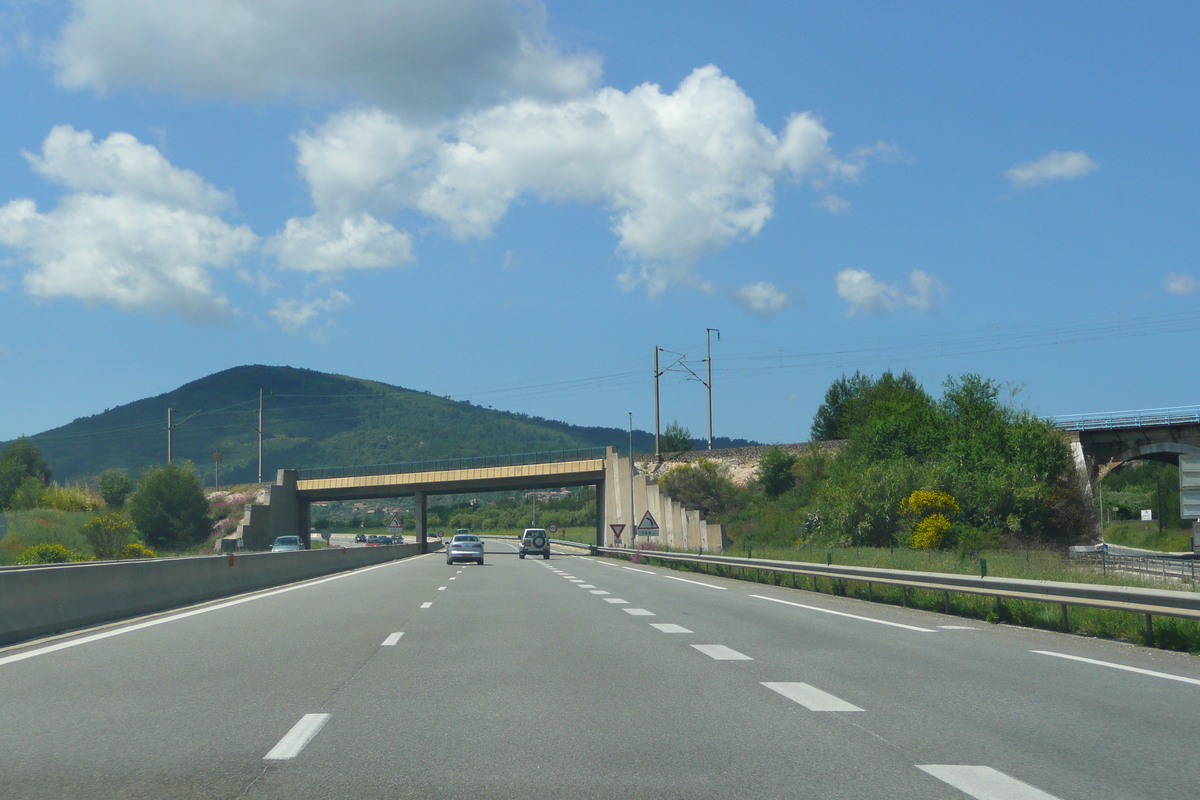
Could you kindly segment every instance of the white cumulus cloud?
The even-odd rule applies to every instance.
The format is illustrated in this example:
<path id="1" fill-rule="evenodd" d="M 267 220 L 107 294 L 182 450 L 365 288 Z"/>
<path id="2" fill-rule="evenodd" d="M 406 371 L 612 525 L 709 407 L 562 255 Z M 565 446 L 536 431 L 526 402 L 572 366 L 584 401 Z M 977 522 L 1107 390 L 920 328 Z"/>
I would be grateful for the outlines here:
<path id="1" fill-rule="evenodd" d="M 926 311 L 932 308 L 936 297 L 944 294 L 945 289 L 940 280 L 919 269 L 910 272 L 908 292 L 894 284 L 890 284 L 877 280 L 866 270 L 846 269 L 836 275 L 836 286 L 838 295 L 849 303 L 848 316 L 871 315 L 881 315 L 900 308 L 908 308 L 918 311 Z"/>
<path id="2" fill-rule="evenodd" d="M 228 312 L 228 301 L 214 289 L 210 268 L 229 266 L 256 244 L 256 237 L 246 226 L 230 226 L 212 212 L 232 205 L 232 198 L 204 182 L 195 173 L 171 165 L 155 148 L 140 144 L 129 134 L 117 133 L 98 143 L 91 134 L 63 126 L 50 131 L 40 155 L 26 155 L 36 172 L 71 190 L 52 211 L 41 213 L 31 199 L 17 199 L 0 208 L 0 243 L 18 251 L 33 268 L 25 276 L 26 289 L 36 297 L 74 297 L 89 303 L 110 303 L 124 310 L 170 307 L 193 321 L 219 318 Z"/>
<path id="3" fill-rule="evenodd" d="M 324 221 L 315 217 L 288 220 L 283 231 L 270 240 L 266 248 L 276 255 L 282 267 L 311 272 L 338 272 L 348 269 L 378 268 L 409 264 L 412 260 L 411 235 L 399 231 L 388 223 L 380 221 L 366 212 L 353 216 L 344 217 L 334 222 Z"/>
<path id="4" fill-rule="evenodd" d="M 1164 287 L 1168 293 L 1179 295 L 1186 295 L 1195 291 L 1200 287 L 1200 283 L 1194 276 L 1183 274 L 1171 273 L 1164 280 Z"/>
<path id="5" fill-rule="evenodd" d="M 1005 173 L 1013 188 L 1021 189 L 1033 187 L 1048 181 L 1077 179 L 1085 176 L 1098 169 L 1100 165 L 1083 152 L 1062 152 L 1054 151 L 1035 161 L 1023 162 L 1009 169 Z"/>
<path id="6" fill-rule="evenodd" d="M 651 83 L 623 92 L 609 87 L 560 102 L 525 97 L 467 113 L 440 125 L 419 125 L 379 109 L 356 109 L 336 115 L 316 130 L 296 136 L 299 167 L 310 185 L 317 214 L 340 218 L 366 209 L 380 218 L 406 209 L 440 221 L 458 238 L 489 236 L 514 202 L 526 197 L 546 202 L 595 203 L 607 209 L 620 252 L 634 261 L 623 277 L 626 285 L 643 283 L 653 295 L 672 283 L 697 283 L 690 266 L 704 254 L 757 234 L 772 215 L 778 181 L 810 181 L 821 193 L 830 181 L 857 179 L 867 152 L 852 163 L 838 158 L 828 146 L 829 132 L 812 114 L 794 114 L 779 135 L 758 121 L 753 100 L 714 66 L 696 69 L 670 94 Z"/>
<path id="7" fill-rule="evenodd" d="M 54 46 L 53 57 L 60 85 L 106 92 L 128 85 L 205 97 L 249 99 L 296 96 L 355 96 L 393 107 L 436 111 L 513 92 L 538 96 L 566 96 L 588 90 L 600 75 L 600 60 L 592 54 L 566 54 L 547 33 L 545 9 L 539 0 L 343 0 L 335 4 L 326 0 L 206 0 L 199 2 L 164 2 L 160 0 L 73 0 L 71 15 Z"/>
<path id="8" fill-rule="evenodd" d="M 297 299 L 279 299 L 269 314 L 276 318 L 282 328 L 289 333 L 295 333 L 301 329 L 312 325 L 324 314 L 328 314 L 348 307 L 352 301 L 346 294 L 338 290 L 331 290 L 327 297 L 315 299 L 307 302 Z M 323 330 L 319 325 L 314 332 L 315 338 L 320 338 Z"/>
<path id="9" fill-rule="evenodd" d="M 734 293 L 738 302 L 744 308 L 756 314 L 767 316 L 784 308 L 788 303 L 788 295 L 769 282 L 765 281 L 759 281 L 742 286 Z"/>

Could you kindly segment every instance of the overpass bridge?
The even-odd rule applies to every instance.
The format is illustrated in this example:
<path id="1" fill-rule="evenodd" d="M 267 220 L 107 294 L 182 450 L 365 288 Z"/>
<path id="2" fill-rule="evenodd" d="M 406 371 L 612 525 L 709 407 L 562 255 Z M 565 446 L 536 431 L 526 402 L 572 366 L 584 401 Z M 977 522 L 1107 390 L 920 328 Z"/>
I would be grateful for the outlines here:
<path id="1" fill-rule="evenodd" d="M 1115 469 L 1135 460 L 1151 460 L 1174 464 L 1179 466 L 1181 514 L 1183 519 L 1200 519 L 1200 406 L 1176 407 L 1061 416 L 1051 417 L 1052 423 L 1066 433 L 1078 473 L 1089 500 L 1100 482 Z"/>
<path id="2" fill-rule="evenodd" d="M 708 525 L 700 511 L 685 509 L 660 492 L 658 486 L 609 446 L 582 449 L 314 469 L 280 469 L 266 502 L 247 506 L 237 533 L 229 537 L 249 549 L 265 549 L 279 535 L 300 535 L 307 547 L 311 544 L 310 509 L 313 502 L 413 497 L 416 502 L 416 537 L 425 553 L 428 544 L 427 511 L 429 498 L 437 495 L 592 486 L 596 488 L 596 544 L 602 546 L 616 544 L 610 523 L 626 526 L 623 541 L 628 542 L 640 514 L 648 510 L 660 526 L 659 543 L 674 549 L 721 551 L 723 535 L 720 525 Z"/>

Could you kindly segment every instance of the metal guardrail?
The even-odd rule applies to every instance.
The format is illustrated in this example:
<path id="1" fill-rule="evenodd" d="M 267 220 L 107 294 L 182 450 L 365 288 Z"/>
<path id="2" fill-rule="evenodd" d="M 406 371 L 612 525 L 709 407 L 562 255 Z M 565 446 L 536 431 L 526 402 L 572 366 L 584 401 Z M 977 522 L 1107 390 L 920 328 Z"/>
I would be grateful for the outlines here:
<path id="1" fill-rule="evenodd" d="M 298 470 L 300 480 L 309 480 L 439 471 L 532 465 L 604 458 L 608 452 L 604 446 L 557 451 L 543 451 L 515 454 L 454 458 L 326 468 L 307 468 Z"/>
<path id="2" fill-rule="evenodd" d="M 1073 563 L 1080 563 L 1099 566 L 1106 575 L 1108 570 L 1128 572 L 1167 579 L 1172 578 L 1190 581 L 1194 586 L 1196 578 L 1196 559 L 1188 557 L 1162 557 L 1135 555 L 1098 551 L 1100 552 L 1071 552 L 1068 559 Z"/>
<path id="3" fill-rule="evenodd" d="M 1150 427 L 1200 423 L 1200 406 L 1187 406 L 1166 408 L 1056 416 L 1049 418 L 1055 426 L 1065 430 L 1087 430 Z"/>
<path id="4" fill-rule="evenodd" d="M 1153 640 L 1153 615 L 1200 620 L 1200 593 L 1129 587 L 939 573 L 733 557 L 696 555 L 620 548 L 595 548 L 598 554 L 658 560 L 668 562 L 737 567 L 794 576 L 810 576 L 815 590 L 817 578 L 867 583 L 869 597 L 873 584 L 880 584 L 945 592 L 948 609 L 950 592 L 1041 602 L 1061 606 L 1063 630 L 1069 629 L 1067 611 L 1069 605 L 1122 611 L 1145 615 L 1148 639 Z"/>

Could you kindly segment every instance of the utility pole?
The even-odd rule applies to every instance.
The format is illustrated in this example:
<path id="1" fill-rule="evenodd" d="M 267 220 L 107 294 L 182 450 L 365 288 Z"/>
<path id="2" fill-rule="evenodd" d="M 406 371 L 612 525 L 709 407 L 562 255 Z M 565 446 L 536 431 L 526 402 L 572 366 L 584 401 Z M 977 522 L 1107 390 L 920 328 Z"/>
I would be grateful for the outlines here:
<path id="1" fill-rule="evenodd" d="M 258 422 L 257 432 L 258 434 L 258 482 L 260 485 L 263 481 L 263 387 L 260 386 L 259 397 Z"/>
<path id="2" fill-rule="evenodd" d="M 718 335 L 718 341 L 722 340 L 719 329 L 706 328 L 707 350 L 707 356 L 706 360 L 707 368 L 707 381 L 706 386 L 708 393 L 708 449 L 713 450 L 712 398 L 712 367 L 711 344 L 711 333 L 715 331 Z"/>
<path id="3" fill-rule="evenodd" d="M 630 493 L 629 497 L 630 505 L 630 512 L 629 525 L 631 537 L 636 538 L 636 527 L 634 497 L 634 464 L 633 441 L 632 413 L 630 410 L 629 415 L 629 485 Z"/>
<path id="4" fill-rule="evenodd" d="M 173 409 L 168 406 L 167 413 L 167 460 L 168 464 L 172 464 L 172 435 L 173 431 L 172 416 Z"/>
<path id="5" fill-rule="evenodd" d="M 659 369 L 659 355 L 660 347 L 654 346 L 654 386 L 655 408 L 655 455 L 656 459 L 660 457 L 660 404 L 659 381 L 662 374 Z"/>

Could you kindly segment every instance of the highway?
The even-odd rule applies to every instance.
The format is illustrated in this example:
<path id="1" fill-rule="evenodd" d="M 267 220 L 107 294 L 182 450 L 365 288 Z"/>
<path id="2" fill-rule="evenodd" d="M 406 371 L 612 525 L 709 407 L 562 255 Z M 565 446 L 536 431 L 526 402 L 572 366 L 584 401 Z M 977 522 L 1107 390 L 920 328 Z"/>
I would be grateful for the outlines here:
<path id="1" fill-rule="evenodd" d="M 1077 636 L 1013 628 L 800 591 L 582 556 L 518 560 L 513 543 L 490 539 L 486 565 L 449 565 L 436 553 L 0 650 L 0 798 L 20 798 L 688 798 L 975 798 L 979 800 L 1083 800 L 1195 798 L 1200 792 L 1195 760 L 1200 737 L 1200 659 Z"/>

